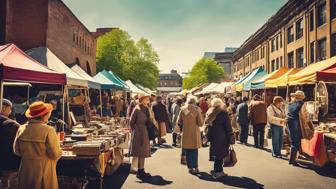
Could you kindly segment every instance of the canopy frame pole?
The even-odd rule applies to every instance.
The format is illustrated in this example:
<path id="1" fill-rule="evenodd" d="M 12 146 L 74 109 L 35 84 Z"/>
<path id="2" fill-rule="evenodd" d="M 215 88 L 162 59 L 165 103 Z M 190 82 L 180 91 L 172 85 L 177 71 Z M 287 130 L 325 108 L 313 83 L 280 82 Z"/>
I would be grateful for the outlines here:
<path id="1" fill-rule="evenodd" d="M 314 92 L 315 93 L 314 98 L 315 103 L 314 104 L 314 112 L 317 112 L 317 106 L 316 108 L 317 102 L 316 104 L 317 100 L 317 86 L 318 84 L 316 80 Z"/>
<path id="2" fill-rule="evenodd" d="M 103 107 L 102 100 L 102 90 L 100 87 L 99 91 L 100 95 L 100 109 L 101 118 L 102 120 L 103 114 L 102 107 L 103 109 L 102 105 Z"/>
<path id="3" fill-rule="evenodd" d="M 266 102 L 266 96 L 267 94 L 266 93 L 267 91 L 265 87 L 264 89 L 264 102 Z"/>
<path id="4" fill-rule="evenodd" d="M 27 105 L 29 105 L 30 93 L 30 88 L 31 87 L 27 86 Z"/>
<path id="5" fill-rule="evenodd" d="M 3 98 L 4 86 L 3 81 L 0 81 L 0 91 L 1 89 L 0 94 L 0 110 L 2 110 L 2 106 L 3 102 L 2 104 Z"/>
<path id="6" fill-rule="evenodd" d="M 62 103 L 62 119 L 64 122 L 65 118 L 65 101 L 66 97 L 65 86 L 62 85 L 63 98 Z"/>
<path id="7" fill-rule="evenodd" d="M 70 124 L 71 120 L 70 122 L 70 111 L 69 96 L 69 90 L 68 92 L 69 88 L 66 84 L 66 106 L 68 114 L 67 117 L 67 121 L 71 127 L 74 125 Z"/>
<path id="8" fill-rule="evenodd" d="M 289 85 L 287 84 L 286 94 L 286 98 L 290 101 L 289 96 Z"/>

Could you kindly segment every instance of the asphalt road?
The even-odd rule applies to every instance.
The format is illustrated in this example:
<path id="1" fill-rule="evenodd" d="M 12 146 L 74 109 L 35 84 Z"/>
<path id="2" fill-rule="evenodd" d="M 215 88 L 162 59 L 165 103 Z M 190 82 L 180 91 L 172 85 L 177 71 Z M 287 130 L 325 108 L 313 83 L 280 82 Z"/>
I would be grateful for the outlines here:
<path id="1" fill-rule="evenodd" d="M 319 169 L 315 167 L 307 165 L 300 167 L 293 167 L 289 165 L 287 160 L 272 158 L 270 151 L 256 149 L 252 147 L 236 144 L 235 148 L 238 158 L 238 163 L 233 168 L 225 168 L 225 172 L 229 174 L 229 176 L 218 181 L 212 179 L 209 173 L 212 168 L 212 162 L 208 162 L 208 148 L 203 148 L 199 150 L 199 163 L 201 174 L 198 176 L 190 175 L 186 167 L 180 164 L 180 149 L 171 147 L 168 140 L 168 144 L 153 150 L 152 158 L 146 159 L 146 170 L 152 174 L 153 178 L 149 180 L 140 180 L 134 175 L 128 174 L 129 170 L 129 165 L 123 165 L 115 175 L 109 177 L 105 177 L 104 188 L 109 189 L 119 188 L 132 189 L 162 188 L 191 189 L 202 188 L 206 189 L 227 188 L 250 188 L 299 189 L 336 189 L 336 169 Z M 252 143 L 251 137 L 249 143 Z"/>

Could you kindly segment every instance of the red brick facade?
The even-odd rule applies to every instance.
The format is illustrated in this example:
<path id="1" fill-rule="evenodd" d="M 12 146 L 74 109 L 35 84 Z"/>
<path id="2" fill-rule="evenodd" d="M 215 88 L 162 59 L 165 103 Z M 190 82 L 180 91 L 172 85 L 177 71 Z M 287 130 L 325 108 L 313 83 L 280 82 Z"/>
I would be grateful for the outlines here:
<path id="1" fill-rule="evenodd" d="M 24 50 L 27 50 L 35 47 L 46 46 L 66 64 L 70 65 L 74 64 L 78 64 L 91 75 L 96 74 L 96 61 L 95 57 L 96 49 L 96 41 L 94 37 L 86 27 L 80 22 L 66 5 L 60 0 L 7 0 L 5 43 L 14 43 Z"/>

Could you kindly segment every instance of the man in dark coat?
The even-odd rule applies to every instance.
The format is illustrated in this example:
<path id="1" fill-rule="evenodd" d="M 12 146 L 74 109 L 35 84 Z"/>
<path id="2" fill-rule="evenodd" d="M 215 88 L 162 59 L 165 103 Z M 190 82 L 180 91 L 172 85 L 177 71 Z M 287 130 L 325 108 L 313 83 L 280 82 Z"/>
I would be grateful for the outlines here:
<path id="1" fill-rule="evenodd" d="M 162 144 L 166 140 L 162 139 L 167 133 L 167 123 L 169 122 L 169 118 L 167 110 L 167 108 L 162 102 L 162 98 L 161 96 L 157 96 L 156 98 L 156 102 L 153 104 L 152 109 L 154 113 L 155 119 L 157 122 L 159 126 L 158 144 Z"/>
<path id="2" fill-rule="evenodd" d="M 267 106 L 263 100 L 262 99 L 260 95 L 255 95 L 249 106 L 249 110 L 251 122 L 253 126 L 253 130 L 254 142 L 255 147 L 263 149 L 264 147 L 264 138 L 265 128 L 267 121 Z"/>
<path id="3" fill-rule="evenodd" d="M 247 144 L 248 134 L 249 123 L 248 114 L 248 107 L 247 103 L 248 99 L 247 97 L 243 97 L 243 102 L 239 104 L 236 111 L 237 117 L 237 121 L 240 126 L 241 129 L 240 134 L 240 142 L 244 144 Z"/>
<path id="4" fill-rule="evenodd" d="M 17 172 L 19 168 L 20 164 L 20 158 L 14 154 L 13 149 L 13 144 L 18 130 L 20 125 L 15 121 L 9 118 L 10 113 L 11 115 L 12 109 L 12 104 L 9 100 L 5 99 L 3 99 L 2 104 L 2 108 L 0 114 L 0 166 L 2 185 L 1 189 L 2 187 L 6 188 L 9 187 L 10 180 L 17 176 Z"/>

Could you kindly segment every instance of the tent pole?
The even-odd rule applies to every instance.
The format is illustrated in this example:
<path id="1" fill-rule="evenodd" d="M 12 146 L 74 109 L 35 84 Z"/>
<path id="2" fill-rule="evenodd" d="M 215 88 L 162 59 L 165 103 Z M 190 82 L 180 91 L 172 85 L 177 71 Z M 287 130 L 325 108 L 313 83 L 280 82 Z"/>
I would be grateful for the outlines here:
<path id="1" fill-rule="evenodd" d="M 99 91 L 100 93 L 100 109 L 101 119 L 103 117 L 103 113 L 102 108 L 103 104 L 102 106 L 102 92 L 101 87 Z"/>
<path id="2" fill-rule="evenodd" d="M 29 105 L 30 93 L 30 88 L 28 84 L 27 91 L 27 105 Z"/>
<path id="3" fill-rule="evenodd" d="M 315 88 L 314 93 L 315 91 L 314 100 L 315 100 L 314 105 L 314 112 L 317 112 L 316 101 L 317 103 L 317 84 L 318 86 L 317 80 L 315 84 Z M 317 118 L 318 120 L 318 115 Z"/>
<path id="4" fill-rule="evenodd" d="M 3 81 L 0 81 L 0 91 L 1 89 L 0 94 L 0 110 L 2 110 L 2 106 L 3 96 L 4 86 Z"/>
<path id="5" fill-rule="evenodd" d="M 65 97 L 66 95 L 65 90 L 65 86 L 62 85 L 63 98 L 62 103 L 62 120 L 65 121 L 64 118 L 65 120 Z"/>
<path id="6" fill-rule="evenodd" d="M 286 98 L 290 101 L 289 96 L 289 85 L 287 84 Z"/>

